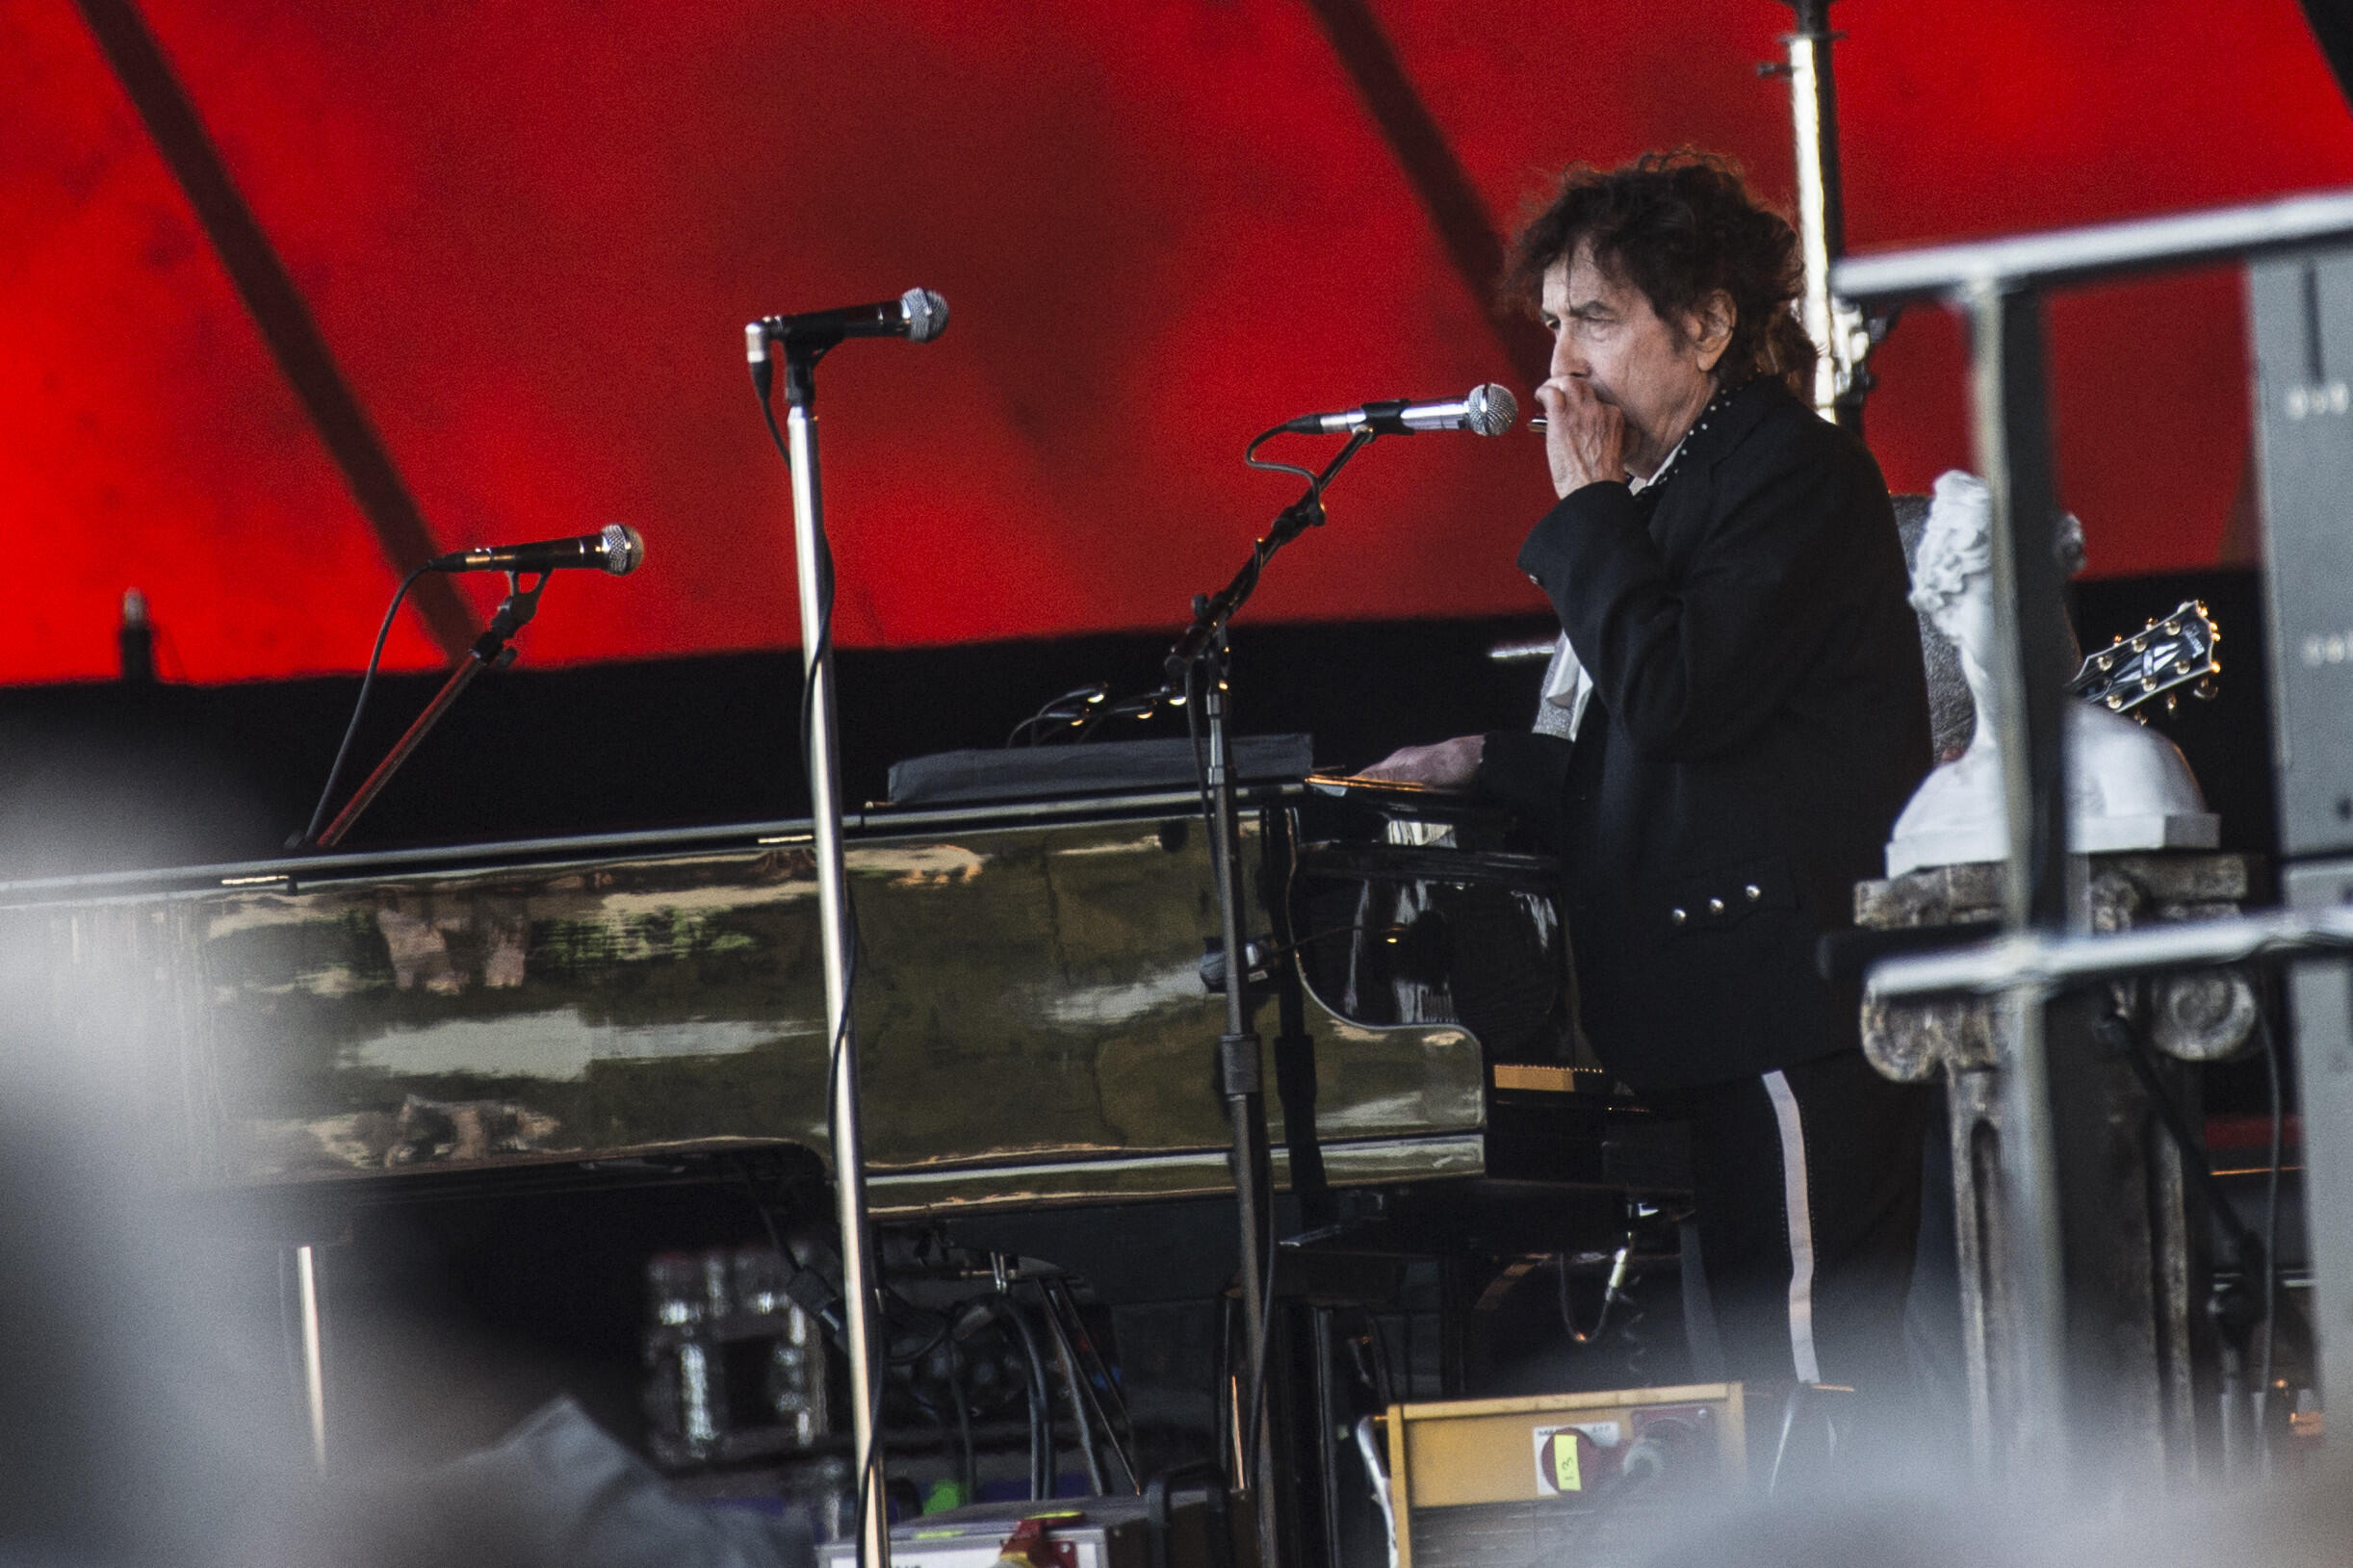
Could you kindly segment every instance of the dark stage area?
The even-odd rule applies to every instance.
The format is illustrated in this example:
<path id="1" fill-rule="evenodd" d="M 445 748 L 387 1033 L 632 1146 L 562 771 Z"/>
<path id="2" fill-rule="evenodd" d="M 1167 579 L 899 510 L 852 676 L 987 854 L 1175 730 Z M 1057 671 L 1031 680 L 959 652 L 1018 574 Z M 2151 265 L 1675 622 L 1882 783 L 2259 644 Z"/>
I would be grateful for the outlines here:
<path id="1" fill-rule="evenodd" d="M 807 789 L 795 740 L 801 685 L 798 651 L 706 655 L 534 670 L 527 630 L 520 665 L 477 681 L 354 830 L 347 848 L 463 843 L 625 830 L 788 819 L 807 813 Z M 0 876 L 15 879 L 276 858 L 308 816 L 336 751 L 359 682 L 334 678 L 207 686 L 110 682 L 0 688 Z M 1544 617 L 1490 618 L 1238 626 L 1233 632 L 1236 730 L 1244 733 L 1310 733 L 1318 766 L 1341 771 L 1367 765 L 1399 746 L 1530 722 L 1543 661 L 1495 662 L 1490 648 L 1552 634 Z M 996 745 L 1046 702 L 1085 682 L 1107 681 L 1116 697 L 1152 688 L 1169 637 L 1136 632 L 893 651 L 846 649 L 839 655 L 844 794 L 853 803 L 882 799 L 892 762 L 934 752 Z M 2226 632 L 2229 659 L 2217 701 L 2188 701 L 2155 724 L 2179 744 L 2222 823 L 2222 848 L 2268 855 L 2274 847 L 2261 588 L 2253 571 L 2223 570 L 2082 581 L 2075 587 L 2081 639 L 2091 650 L 2192 598 L 2204 599 Z M 428 702 L 439 676 L 381 676 L 344 780 L 346 793 Z M 1097 736 L 1182 735 L 1181 718 L 1168 714 L 1146 725 L 1106 723 Z M 1274 570 L 1312 572 L 1317 539 L 1308 539 Z M 563 618 L 569 579 L 555 583 L 542 616 Z"/>
<path id="2" fill-rule="evenodd" d="M 2353 1561 L 2353 0 L 1937 8 L 1878 0 L 1213 0 L 459 8 L 0 0 L 0 517 L 30 549 L 0 640 L 0 1559 L 109 1568 L 1607 1568 Z"/>

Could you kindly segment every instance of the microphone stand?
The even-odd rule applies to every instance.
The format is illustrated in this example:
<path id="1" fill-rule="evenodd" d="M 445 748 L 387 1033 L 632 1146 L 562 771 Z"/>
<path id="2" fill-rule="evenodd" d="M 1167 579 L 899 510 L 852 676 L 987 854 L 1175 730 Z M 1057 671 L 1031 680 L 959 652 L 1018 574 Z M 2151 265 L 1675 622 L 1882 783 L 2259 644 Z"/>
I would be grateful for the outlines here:
<path id="1" fill-rule="evenodd" d="M 805 718 L 831 1060 L 832 1148 L 841 1249 L 859 1525 L 859 1568 L 890 1568 L 890 1536 L 877 1417 L 882 1371 L 874 1317 L 876 1272 L 867 1212 L 851 988 L 852 925 L 843 859 L 838 733 L 830 623 L 833 583 L 832 560 L 823 527 L 814 380 L 814 364 L 836 341 L 786 336 L 784 347 L 798 594 L 808 697 Z"/>
<path id="2" fill-rule="evenodd" d="M 1172 698 L 1191 685 L 1201 690 L 1208 738 L 1209 834 L 1226 964 L 1226 1028 L 1218 1042 L 1218 1080 L 1231 1133 L 1230 1169 L 1236 1191 L 1248 1408 L 1237 1413 L 1254 1451 L 1241 1455 L 1236 1490 L 1253 1498 L 1260 1565 L 1275 1568 L 1282 1561 L 1275 1491 L 1274 1444 L 1265 1387 L 1273 1229 L 1271 1153 L 1264 1099 L 1261 1041 L 1251 1025 L 1248 955 L 1244 944 L 1240 879 L 1241 850 L 1228 732 L 1228 625 L 1249 600 L 1271 555 L 1308 527 L 1324 523 L 1321 490 L 1379 432 L 1360 426 L 1301 499 L 1280 514 L 1246 564 L 1223 591 L 1195 599 L 1195 618 L 1166 656 L 1164 692 Z"/>
<path id="3" fill-rule="evenodd" d="M 427 706 L 314 841 L 313 848 L 325 849 L 336 845 L 470 684 L 485 670 L 510 667 L 518 654 L 507 641 L 535 616 L 538 601 L 552 574 L 543 571 L 530 589 L 522 587 L 522 574 L 509 572 L 509 594 L 501 604 L 488 626 Z"/>

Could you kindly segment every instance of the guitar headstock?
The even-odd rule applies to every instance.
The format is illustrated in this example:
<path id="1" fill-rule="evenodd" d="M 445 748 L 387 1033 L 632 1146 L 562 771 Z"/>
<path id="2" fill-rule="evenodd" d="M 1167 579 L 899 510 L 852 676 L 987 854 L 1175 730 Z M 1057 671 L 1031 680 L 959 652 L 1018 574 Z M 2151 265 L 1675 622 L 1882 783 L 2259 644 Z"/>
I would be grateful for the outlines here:
<path id="1" fill-rule="evenodd" d="M 2215 651 L 2220 632 L 2204 602 L 2191 599 L 2161 619 L 2151 619 L 2140 632 L 2118 638 L 2107 648 L 2087 657 L 2068 685 L 2068 691 L 2117 712 L 2131 712 L 2145 723 L 2148 713 L 2135 710 L 2152 698 L 2163 695 L 2167 712 L 2175 710 L 2179 687 L 2189 685 L 2193 696 L 2209 700 L 2218 694 L 2213 679 L 2221 669 Z"/>

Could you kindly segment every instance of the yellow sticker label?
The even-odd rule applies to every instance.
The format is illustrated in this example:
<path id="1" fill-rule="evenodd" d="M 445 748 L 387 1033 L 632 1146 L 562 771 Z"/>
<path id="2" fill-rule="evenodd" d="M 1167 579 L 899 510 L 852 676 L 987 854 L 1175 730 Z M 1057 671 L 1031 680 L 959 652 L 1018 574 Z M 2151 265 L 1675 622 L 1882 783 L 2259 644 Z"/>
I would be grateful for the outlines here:
<path id="1" fill-rule="evenodd" d="M 1563 1430 L 1553 1437 L 1553 1469 L 1555 1485 L 1561 1492 L 1582 1491 L 1577 1433 L 1573 1430 Z"/>

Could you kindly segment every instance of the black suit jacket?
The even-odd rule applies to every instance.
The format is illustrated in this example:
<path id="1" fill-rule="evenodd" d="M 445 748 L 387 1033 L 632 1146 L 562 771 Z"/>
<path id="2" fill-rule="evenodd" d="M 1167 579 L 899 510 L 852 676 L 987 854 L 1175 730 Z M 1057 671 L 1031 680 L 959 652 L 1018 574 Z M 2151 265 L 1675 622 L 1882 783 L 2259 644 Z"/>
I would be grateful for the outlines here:
<path id="1" fill-rule="evenodd" d="M 1851 921 L 1851 885 L 1880 874 L 1887 832 L 1932 759 L 1921 647 L 1890 498 L 1875 463 L 1860 442 L 1819 418 L 1776 381 L 1756 380 L 1733 395 L 1689 438 L 1647 520 L 1626 484 L 1591 483 L 1560 501 L 1529 534 L 1518 562 L 1546 592 L 1596 688 L 1575 742 L 1513 732 L 1487 736 L 1481 785 L 1510 801 L 1560 850 L 1585 1030 L 1611 1069 L 1640 1090 L 1686 1087 L 1758 1074 L 1856 1044 L 1855 996 L 1835 994 L 1814 966 L 1816 938 Z"/>

